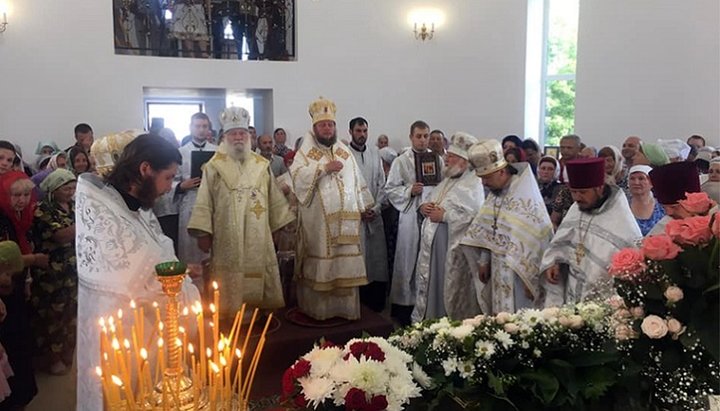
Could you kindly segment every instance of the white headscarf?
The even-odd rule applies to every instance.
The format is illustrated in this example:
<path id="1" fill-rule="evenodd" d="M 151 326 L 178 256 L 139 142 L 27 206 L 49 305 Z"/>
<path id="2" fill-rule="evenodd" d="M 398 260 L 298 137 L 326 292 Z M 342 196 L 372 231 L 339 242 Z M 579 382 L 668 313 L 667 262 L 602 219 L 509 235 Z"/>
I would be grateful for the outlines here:
<path id="1" fill-rule="evenodd" d="M 665 140 L 659 139 L 658 143 L 663 149 L 669 158 L 672 159 L 679 158 L 681 162 L 686 160 L 690 152 L 690 146 L 685 142 L 679 139 L 675 139 Z"/>

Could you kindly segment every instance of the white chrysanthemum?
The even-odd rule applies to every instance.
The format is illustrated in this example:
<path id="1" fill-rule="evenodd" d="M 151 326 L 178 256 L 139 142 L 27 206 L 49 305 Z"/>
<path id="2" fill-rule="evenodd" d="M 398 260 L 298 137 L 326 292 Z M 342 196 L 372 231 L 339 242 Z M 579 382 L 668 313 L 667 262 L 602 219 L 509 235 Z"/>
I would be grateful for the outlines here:
<path id="1" fill-rule="evenodd" d="M 343 354 L 341 349 L 338 347 L 323 348 L 316 347 L 302 358 L 311 362 L 312 366 L 311 367 L 310 376 L 315 377 L 324 376 L 328 374 L 330 370 L 335 364 L 335 363 L 341 359 Z"/>
<path id="2" fill-rule="evenodd" d="M 465 361 L 460 365 L 459 370 L 460 376 L 464 379 L 468 379 L 472 377 L 475 373 L 475 367 L 472 361 Z"/>
<path id="3" fill-rule="evenodd" d="M 450 357 L 442 362 L 442 365 L 446 376 L 449 376 L 458 369 L 459 365 L 458 359 L 455 357 Z"/>
<path id="4" fill-rule="evenodd" d="M 303 377 L 298 379 L 301 386 L 303 395 L 306 397 L 313 409 L 315 409 L 324 402 L 332 397 L 334 387 L 334 383 L 331 379 L 322 377 L 319 378 Z"/>
<path id="5" fill-rule="evenodd" d="M 522 341 L 521 346 L 521 348 L 526 349 L 527 349 L 531 346 L 530 345 L 527 341 Z"/>
<path id="6" fill-rule="evenodd" d="M 410 398 L 419 397 L 421 394 L 421 390 L 410 377 L 409 379 L 397 377 L 390 380 L 388 387 L 388 392 L 387 399 L 389 403 L 395 403 L 402 404 L 408 402 Z"/>
<path id="7" fill-rule="evenodd" d="M 472 333 L 474 329 L 474 327 L 470 325 L 462 325 L 460 326 L 451 328 L 448 333 L 453 337 L 457 339 L 462 341 L 464 339 Z"/>
<path id="8" fill-rule="evenodd" d="M 525 309 L 521 314 L 522 321 L 530 327 L 532 327 L 539 323 L 544 322 L 544 317 L 540 310 L 534 309 Z"/>
<path id="9" fill-rule="evenodd" d="M 501 344 L 503 348 L 507 349 L 511 347 L 514 343 L 514 342 L 510 334 L 503 330 L 497 330 L 495 334 L 494 333 L 494 338 Z"/>
<path id="10" fill-rule="evenodd" d="M 390 377 L 385 367 L 382 363 L 362 357 L 360 361 L 351 356 L 346 362 L 348 370 L 347 374 L 349 383 L 354 387 L 362 390 L 369 394 L 375 394 L 384 392 L 389 381 Z"/>
<path id="11" fill-rule="evenodd" d="M 412 368 L 412 375 L 415 380 L 425 389 L 431 389 L 434 385 L 431 377 L 424 371 L 420 365 L 414 362 Z"/>
<path id="12" fill-rule="evenodd" d="M 447 317 L 444 317 L 440 319 L 435 323 L 431 324 L 428 328 L 429 331 L 436 332 L 440 330 L 449 328 L 452 326 L 451 325 Z"/>
<path id="13" fill-rule="evenodd" d="M 495 345 L 492 341 L 482 340 L 476 343 L 476 355 L 483 358 L 488 359 L 494 354 L 496 350 Z"/>

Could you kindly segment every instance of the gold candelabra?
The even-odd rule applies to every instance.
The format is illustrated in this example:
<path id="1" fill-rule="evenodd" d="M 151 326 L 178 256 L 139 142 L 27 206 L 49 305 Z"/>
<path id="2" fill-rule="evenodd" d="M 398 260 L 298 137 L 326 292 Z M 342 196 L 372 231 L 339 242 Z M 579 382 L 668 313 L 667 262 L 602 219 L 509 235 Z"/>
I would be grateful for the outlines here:
<path id="1" fill-rule="evenodd" d="M 95 370 L 101 381 L 106 411 L 139 411 L 180 410 L 247 411 L 249 396 L 272 315 L 267 318 L 254 350 L 249 349 L 252 331 L 258 316 L 258 309 L 254 309 L 248 328 L 243 330 L 244 305 L 239 310 L 227 335 L 219 332 L 219 286 L 213 281 L 213 302 L 208 305 L 210 335 L 206 336 L 205 310 L 199 301 L 181 310 L 177 297 L 180 293 L 185 276 L 186 265 L 177 261 L 156 265 L 157 278 L 167 299 L 165 317 L 163 322 L 159 305 L 154 301 L 155 320 L 152 332 L 146 341 L 144 327 L 145 317 L 144 308 L 131 301 L 130 305 L 133 315 L 133 322 L 128 335 L 123 326 L 123 312 L 120 308 L 114 316 L 100 318 L 100 363 Z M 154 361 L 149 355 L 148 347 L 157 347 Z M 197 327 L 197 336 L 191 335 L 193 327 Z M 193 339 L 197 345 L 187 342 Z"/>

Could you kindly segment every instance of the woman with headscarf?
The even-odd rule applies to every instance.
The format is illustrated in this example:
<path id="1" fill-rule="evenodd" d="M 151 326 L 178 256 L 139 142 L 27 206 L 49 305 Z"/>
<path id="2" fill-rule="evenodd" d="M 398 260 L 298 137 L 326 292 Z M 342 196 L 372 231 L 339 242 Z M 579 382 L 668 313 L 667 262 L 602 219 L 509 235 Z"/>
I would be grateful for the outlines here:
<path id="1" fill-rule="evenodd" d="M 548 215 L 552 215 L 553 205 L 558 194 L 562 186 L 558 180 L 560 172 L 558 160 L 551 156 L 545 156 L 540 159 L 538 167 L 537 180 L 539 188 L 547 209 Z"/>
<path id="2" fill-rule="evenodd" d="M 74 147 L 69 151 L 68 156 L 67 163 L 69 171 L 70 170 L 77 176 L 83 173 L 91 171 L 90 168 L 90 160 L 88 155 L 83 149 L 78 147 Z"/>
<path id="3" fill-rule="evenodd" d="M 609 145 L 600 149 L 597 156 L 605 159 L 605 165 L 606 183 L 617 185 L 622 179 L 622 173 L 624 161 L 620 149 L 613 145 Z"/>
<path id="4" fill-rule="evenodd" d="M 32 279 L 28 274 L 27 267 L 47 267 L 48 259 L 47 255 L 34 253 L 30 233 L 36 204 L 33 194 L 33 184 L 24 172 L 9 171 L 0 178 L 0 240 L 14 241 L 18 246 L 22 254 L 23 265 L 27 268 L 13 277 L 11 292 L 2 298 L 8 312 L 0 334 L 0 343 L 5 347 L 15 376 L 10 381 L 12 394 L 0 404 L 0 410 L 13 410 L 20 409 L 28 404 L 36 394 L 37 390 L 32 363 L 33 347 L 33 337 L 27 303 L 29 297 Z"/>
<path id="5" fill-rule="evenodd" d="M 66 153 L 61 151 L 53 155 L 50 159 L 46 168 L 31 177 L 32 182 L 34 183 L 36 187 L 34 191 L 35 196 L 38 200 L 42 200 L 46 194 L 40 189 L 40 185 L 47 176 L 55 170 L 59 168 L 67 168 L 67 159 L 68 157 Z"/>
<path id="6" fill-rule="evenodd" d="M 633 158 L 632 165 L 648 165 L 654 168 L 668 164 L 670 161 L 665 151 L 659 144 L 647 143 L 641 143 L 639 149 Z"/>
<path id="7" fill-rule="evenodd" d="M 36 346 L 39 354 L 48 360 L 49 372 L 54 375 L 63 375 L 71 369 L 76 341 L 77 297 L 77 274 L 75 244 L 75 220 L 74 199 L 76 176 L 68 170 L 56 169 L 41 183 L 41 189 L 47 194 L 35 211 L 33 230 L 38 250 L 49 255 L 50 263 L 48 269 L 34 269 L 31 302 L 34 309 L 33 323 Z"/>
<path id="8" fill-rule="evenodd" d="M 653 185 L 650 179 L 649 174 L 652 168 L 646 165 L 635 165 L 628 170 L 628 182 L 631 195 L 629 203 L 632 212 L 637 222 L 643 236 L 646 236 L 653 228 L 665 215 L 663 207 L 655 198 L 652 192 Z"/>

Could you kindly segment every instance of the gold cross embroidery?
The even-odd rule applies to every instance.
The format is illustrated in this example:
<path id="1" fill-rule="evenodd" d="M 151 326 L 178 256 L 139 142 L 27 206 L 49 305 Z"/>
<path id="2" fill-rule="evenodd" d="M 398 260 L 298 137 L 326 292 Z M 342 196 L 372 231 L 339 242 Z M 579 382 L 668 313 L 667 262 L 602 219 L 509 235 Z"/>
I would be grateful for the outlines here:
<path id="1" fill-rule="evenodd" d="M 251 212 L 255 213 L 257 219 L 260 219 L 260 217 L 265 210 L 267 210 L 259 203 L 261 202 L 256 201 L 254 205 L 250 210 Z"/>

